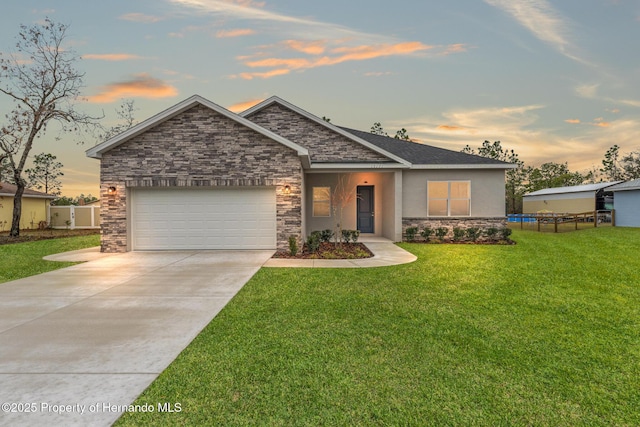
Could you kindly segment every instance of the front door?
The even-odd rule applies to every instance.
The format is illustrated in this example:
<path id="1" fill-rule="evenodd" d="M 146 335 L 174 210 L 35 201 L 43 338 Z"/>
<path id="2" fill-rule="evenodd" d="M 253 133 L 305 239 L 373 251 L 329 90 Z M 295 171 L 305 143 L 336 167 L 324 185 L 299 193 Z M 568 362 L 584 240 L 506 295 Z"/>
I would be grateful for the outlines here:
<path id="1" fill-rule="evenodd" d="M 374 186 L 357 186 L 357 229 L 362 233 L 374 233 Z"/>

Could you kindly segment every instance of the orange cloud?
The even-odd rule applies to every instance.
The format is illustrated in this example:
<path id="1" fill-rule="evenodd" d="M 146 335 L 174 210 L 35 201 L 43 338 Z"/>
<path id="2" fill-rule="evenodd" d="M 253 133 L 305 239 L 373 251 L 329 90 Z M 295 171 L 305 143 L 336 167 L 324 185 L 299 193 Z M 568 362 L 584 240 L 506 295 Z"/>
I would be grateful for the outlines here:
<path id="1" fill-rule="evenodd" d="M 465 130 L 465 127 L 446 125 L 440 125 L 436 127 L 440 130 L 451 131 L 458 131 Z"/>
<path id="2" fill-rule="evenodd" d="M 144 23 L 155 23 L 164 20 L 164 18 L 156 16 L 139 13 L 130 13 L 119 16 L 119 19 L 124 20 L 135 22 Z"/>
<path id="3" fill-rule="evenodd" d="M 339 56 L 324 56 L 312 58 L 268 58 L 257 60 L 245 57 L 241 58 L 246 66 L 253 68 L 278 68 L 269 72 L 263 73 L 241 73 L 240 77 L 249 79 L 255 77 L 266 78 L 286 74 L 291 70 L 306 69 L 334 65 L 349 61 L 359 61 L 382 57 L 398 55 L 407 55 L 433 48 L 418 42 L 404 42 L 406 43 L 371 45 L 364 45 L 353 47 L 341 47 L 332 49 L 331 53 Z M 320 51 L 322 44 L 313 45 L 302 42 L 288 41 L 287 46 L 303 51 Z"/>
<path id="4" fill-rule="evenodd" d="M 252 99 L 254 100 L 244 101 L 230 106 L 226 108 L 233 112 L 238 113 L 246 110 L 261 102 L 264 99 Z"/>
<path id="5" fill-rule="evenodd" d="M 611 126 L 611 123 L 602 121 L 600 121 L 593 124 L 596 126 L 606 128 Z"/>
<path id="6" fill-rule="evenodd" d="M 354 60 L 364 60 L 387 56 L 406 55 L 421 51 L 427 50 L 434 47 L 425 45 L 420 42 L 402 42 L 404 43 L 374 45 L 372 46 L 366 45 L 354 47 L 346 47 L 336 48 L 331 51 L 334 53 L 340 53 L 343 55 L 335 59 L 336 63 Z"/>
<path id="7" fill-rule="evenodd" d="M 277 69 L 266 72 L 244 73 L 237 74 L 239 75 L 235 75 L 229 76 L 232 78 L 240 78 L 246 80 L 251 80 L 257 78 L 265 79 L 290 73 L 290 69 Z"/>
<path id="8" fill-rule="evenodd" d="M 89 97 L 89 102 L 98 103 L 107 103 L 116 101 L 122 98 L 128 98 L 137 97 L 151 99 L 163 98 L 176 96 L 178 92 L 176 88 L 158 79 L 154 78 L 147 74 L 143 73 L 135 76 L 130 80 L 111 84 L 104 87 L 101 93 Z"/>
<path id="9" fill-rule="evenodd" d="M 565 123 L 574 124 L 578 124 L 582 122 L 578 119 L 567 119 L 563 121 L 567 122 Z"/>
<path id="10" fill-rule="evenodd" d="M 312 41 L 309 42 L 296 40 L 287 40 L 282 43 L 286 46 L 294 50 L 299 51 L 311 55 L 320 55 L 324 53 L 326 48 L 326 41 L 322 40 Z"/>
<path id="11" fill-rule="evenodd" d="M 454 44 L 447 46 L 445 50 L 440 54 L 442 55 L 448 55 L 452 54 L 465 52 L 468 50 L 466 44 Z"/>
<path id="12" fill-rule="evenodd" d="M 141 59 L 141 57 L 137 55 L 120 53 L 113 54 L 89 54 L 83 55 L 83 59 L 89 59 L 109 61 L 121 61 L 130 60 Z"/>
<path id="13" fill-rule="evenodd" d="M 245 36 L 254 34 L 255 32 L 254 30 L 250 29 L 232 29 L 230 30 L 220 30 L 216 33 L 216 37 L 219 38 L 228 38 Z"/>

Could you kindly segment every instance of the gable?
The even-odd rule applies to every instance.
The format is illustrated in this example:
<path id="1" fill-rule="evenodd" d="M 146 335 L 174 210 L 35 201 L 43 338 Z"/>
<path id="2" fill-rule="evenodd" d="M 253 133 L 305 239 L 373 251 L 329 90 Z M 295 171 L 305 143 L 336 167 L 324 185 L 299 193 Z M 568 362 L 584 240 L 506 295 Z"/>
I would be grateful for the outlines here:
<path id="1" fill-rule="evenodd" d="M 202 105 L 196 105 L 103 153 L 101 161 L 101 176 L 126 182 L 128 186 L 219 185 L 271 185 L 302 169 L 297 151 L 284 145 L 225 116 Z"/>
<path id="2" fill-rule="evenodd" d="M 309 155 L 306 149 L 264 128 L 262 128 L 240 116 L 233 113 L 220 106 L 197 95 L 195 95 L 173 106 L 138 124 L 116 136 L 87 150 L 86 155 L 93 158 L 101 158 L 103 154 L 134 137 L 139 135 L 160 124 L 196 106 L 202 106 L 219 114 L 239 124 L 265 136 L 285 146 L 296 150 L 300 156 L 305 157 Z"/>
<path id="3" fill-rule="evenodd" d="M 274 101 L 268 106 L 249 113 L 246 117 L 250 121 L 308 149 L 311 161 L 317 163 L 395 163 L 392 159 L 326 127 Z"/>

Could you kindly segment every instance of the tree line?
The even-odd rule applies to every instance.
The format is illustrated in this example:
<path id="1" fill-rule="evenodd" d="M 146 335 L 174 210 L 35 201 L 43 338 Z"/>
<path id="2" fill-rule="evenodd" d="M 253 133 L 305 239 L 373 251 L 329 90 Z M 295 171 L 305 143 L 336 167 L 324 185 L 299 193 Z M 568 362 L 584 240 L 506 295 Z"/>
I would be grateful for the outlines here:
<path id="1" fill-rule="evenodd" d="M 625 154 L 621 153 L 619 145 L 614 145 L 607 150 L 602 159 L 600 168 L 595 166 L 586 172 L 570 171 L 567 162 L 563 163 L 550 162 L 544 163 L 538 167 L 526 166 L 515 151 L 503 148 L 500 141 L 490 142 L 485 140 L 480 148 L 474 149 L 468 145 L 461 151 L 468 154 L 477 155 L 514 164 L 515 168 L 506 171 L 506 207 L 507 213 L 522 213 L 522 195 L 546 188 L 553 188 L 601 182 L 626 181 L 640 178 L 640 151 L 635 151 Z"/>

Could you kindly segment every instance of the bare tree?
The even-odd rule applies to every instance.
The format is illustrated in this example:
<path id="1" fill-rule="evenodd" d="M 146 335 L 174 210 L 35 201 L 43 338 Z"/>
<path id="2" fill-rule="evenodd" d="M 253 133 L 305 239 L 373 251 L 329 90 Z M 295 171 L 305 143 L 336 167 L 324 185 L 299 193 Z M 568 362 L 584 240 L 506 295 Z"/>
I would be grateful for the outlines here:
<path id="1" fill-rule="evenodd" d="M 331 206 L 333 211 L 333 215 L 335 228 L 335 233 L 334 237 L 337 245 L 341 240 L 343 225 L 343 211 L 345 207 L 357 199 L 357 184 L 353 184 L 351 174 L 341 174 L 338 178 L 336 185 L 331 195 Z"/>
<path id="2" fill-rule="evenodd" d="M 68 25 L 55 23 L 48 18 L 41 24 L 36 24 L 30 27 L 21 25 L 14 51 L 0 55 L 0 92 L 13 100 L 13 108 L 6 116 L 6 123 L 2 126 L 0 134 L 0 153 L 7 156 L 17 189 L 14 199 L 14 208 L 10 236 L 18 236 L 22 206 L 21 201 L 26 182 L 22 175 L 26 162 L 35 140 L 43 135 L 52 121 L 60 124 L 62 131 L 78 131 L 78 126 L 95 124 L 96 119 L 76 110 L 75 105 L 81 93 L 84 75 L 73 66 L 79 57 L 71 48 L 63 46 L 66 36 Z"/>

